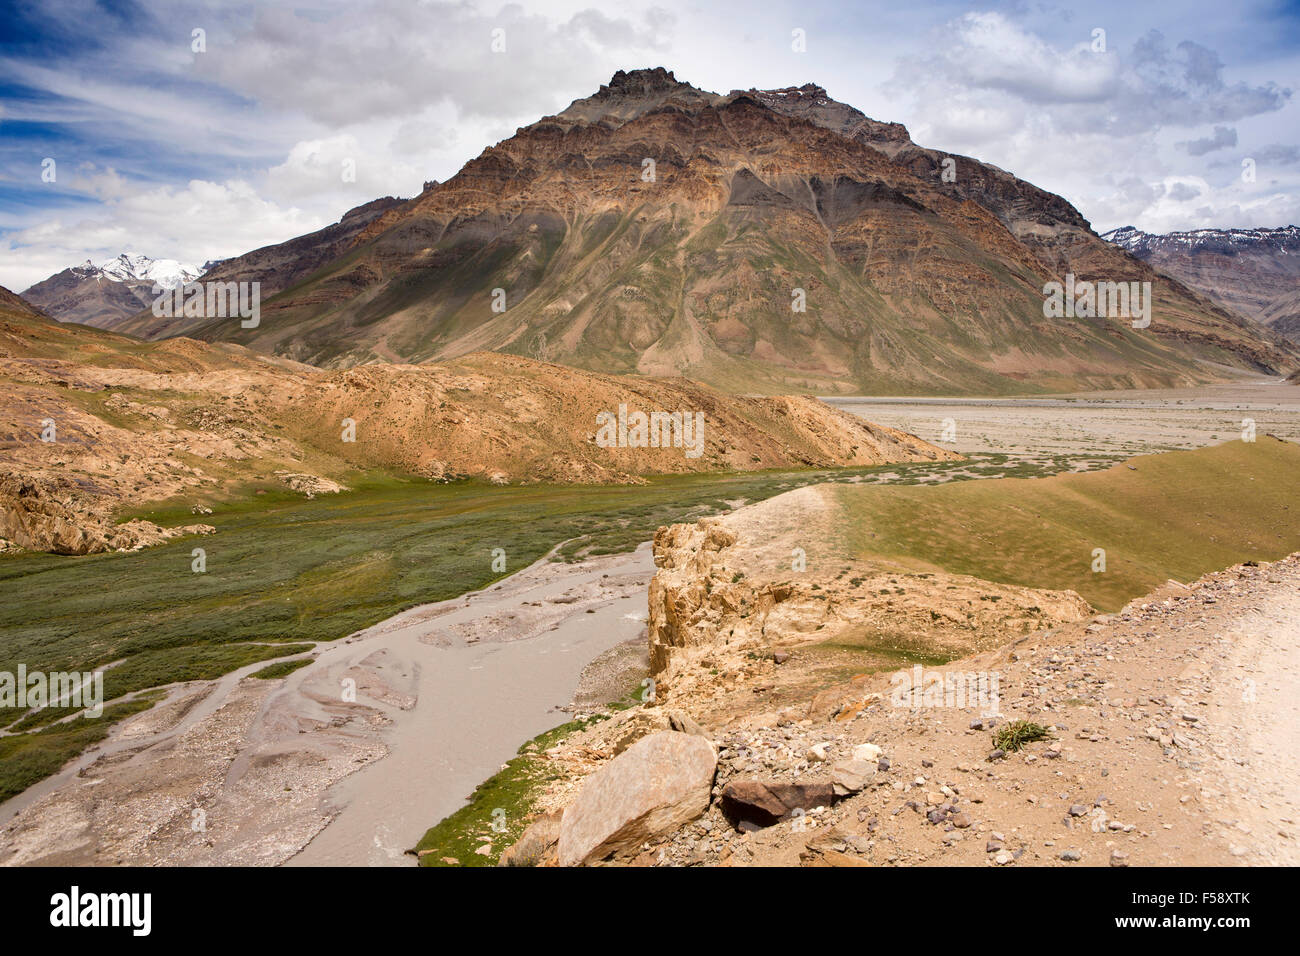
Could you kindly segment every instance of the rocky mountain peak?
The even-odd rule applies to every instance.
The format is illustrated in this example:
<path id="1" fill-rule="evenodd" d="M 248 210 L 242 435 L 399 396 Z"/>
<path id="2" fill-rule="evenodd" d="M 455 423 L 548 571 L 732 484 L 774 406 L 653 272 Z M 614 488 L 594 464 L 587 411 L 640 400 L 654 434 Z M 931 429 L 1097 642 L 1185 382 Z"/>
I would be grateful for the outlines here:
<path id="1" fill-rule="evenodd" d="M 661 67 L 628 70 L 619 70 L 591 96 L 576 100 L 557 116 L 571 121 L 588 123 L 601 122 L 620 124 L 669 103 L 686 108 L 696 108 L 717 102 L 719 97 L 676 79 L 673 72 Z"/>
<path id="2" fill-rule="evenodd" d="M 671 91 L 681 87 L 689 87 L 690 85 L 676 80 L 673 72 L 661 67 L 635 69 L 630 71 L 618 70 L 611 78 L 610 82 L 601 86 L 597 95 L 643 95 L 654 92 Z"/>
<path id="3" fill-rule="evenodd" d="M 733 91 L 731 97 L 746 96 L 776 112 L 802 119 L 842 135 L 882 150 L 891 155 L 904 146 L 911 145 L 910 135 L 903 124 L 877 121 L 863 114 L 860 110 L 832 98 L 826 89 L 817 84 L 809 82 L 801 86 L 762 90 Z"/>

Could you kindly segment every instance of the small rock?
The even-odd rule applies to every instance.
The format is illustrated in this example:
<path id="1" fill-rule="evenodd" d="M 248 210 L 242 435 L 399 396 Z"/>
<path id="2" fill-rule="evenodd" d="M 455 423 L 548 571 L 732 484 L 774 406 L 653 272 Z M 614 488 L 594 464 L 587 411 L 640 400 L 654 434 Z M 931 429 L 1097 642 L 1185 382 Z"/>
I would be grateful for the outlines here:
<path id="1" fill-rule="evenodd" d="M 832 784 L 835 796 L 844 797 L 860 792 L 869 784 L 877 771 L 876 764 L 858 760 L 839 761 L 832 766 Z"/>

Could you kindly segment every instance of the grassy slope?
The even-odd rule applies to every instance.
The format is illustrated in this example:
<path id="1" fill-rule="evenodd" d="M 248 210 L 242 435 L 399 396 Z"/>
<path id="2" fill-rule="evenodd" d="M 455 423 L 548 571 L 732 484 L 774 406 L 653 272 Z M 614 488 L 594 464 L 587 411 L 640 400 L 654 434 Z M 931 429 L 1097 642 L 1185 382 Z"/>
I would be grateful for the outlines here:
<path id="1" fill-rule="evenodd" d="M 878 488 L 851 485 L 838 489 L 850 547 L 858 557 L 880 557 L 927 570 L 940 569 L 1006 583 L 1075 590 L 1101 610 L 1114 610 L 1172 577 L 1182 582 L 1246 559 L 1273 560 L 1300 548 L 1300 446 L 1262 437 L 1256 443 L 1231 442 L 1211 448 L 1140 457 L 1102 472 L 1037 479 L 955 483 L 932 488 Z M 1106 549 L 1106 572 L 1091 572 L 1094 548 Z"/>

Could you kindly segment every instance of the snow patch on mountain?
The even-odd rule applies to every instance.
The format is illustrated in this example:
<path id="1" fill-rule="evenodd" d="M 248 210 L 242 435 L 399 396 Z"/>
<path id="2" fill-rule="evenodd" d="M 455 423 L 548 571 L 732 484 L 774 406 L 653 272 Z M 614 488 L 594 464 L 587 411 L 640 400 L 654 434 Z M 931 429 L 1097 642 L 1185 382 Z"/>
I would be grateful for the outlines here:
<path id="1" fill-rule="evenodd" d="M 155 259 L 138 253 L 124 252 L 116 257 L 97 264 L 89 260 L 73 270 L 87 278 L 97 278 L 117 282 L 151 282 L 165 288 L 170 288 L 197 279 L 204 270 L 191 264 L 172 259 Z"/>
<path id="2" fill-rule="evenodd" d="M 1151 234 L 1131 226 L 1121 227 L 1102 234 L 1102 238 L 1141 258 L 1145 257 L 1156 251 L 1180 251 L 1193 252 L 1202 250 L 1229 251 L 1246 247 L 1269 247 L 1278 253 L 1300 252 L 1300 227 L 1291 225 L 1277 228 L 1224 229 L 1209 228 L 1164 234 Z"/>

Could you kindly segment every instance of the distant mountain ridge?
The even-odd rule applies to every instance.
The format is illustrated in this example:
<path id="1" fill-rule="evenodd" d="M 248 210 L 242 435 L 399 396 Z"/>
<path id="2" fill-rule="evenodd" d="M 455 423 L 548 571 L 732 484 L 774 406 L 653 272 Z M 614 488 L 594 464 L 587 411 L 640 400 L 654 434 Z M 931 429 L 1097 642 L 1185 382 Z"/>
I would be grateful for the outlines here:
<path id="1" fill-rule="evenodd" d="M 1198 291 L 1300 344 L 1300 227 L 1293 225 L 1275 228 L 1234 229 L 1203 229 L 1154 235 L 1128 225 L 1103 234 L 1103 238 Z"/>
<path id="2" fill-rule="evenodd" d="M 30 287 L 22 293 L 22 297 L 58 320 L 107 328 L 153 303 L 153 286 L 169 288 L 197 279 L 202 274 L 202 268 L 173 259 L 155 259 L 139 253 L 125 252 L 115 257 L 97 264 L 88 259 Z"/>
<path id="3" fill-rule="evenodd" d="M 403 201 L 393 197 L 383 197 L 353 208 L 344 214 L 338 222 L 312 233 L 207 265 L 201 277 L 203 281 L 223 282 L 238 281 L 260 283 L 260 296 L 269 297 L 303 279 L 316 269 L 346 252 L 365 228 L 378 217 Z M 182 317 L 157 317 L 150 311 L 138 311 L 111 324 L 113 330 L 149 339 L 155 339 L 186 333 L 186 323 Z"/>

